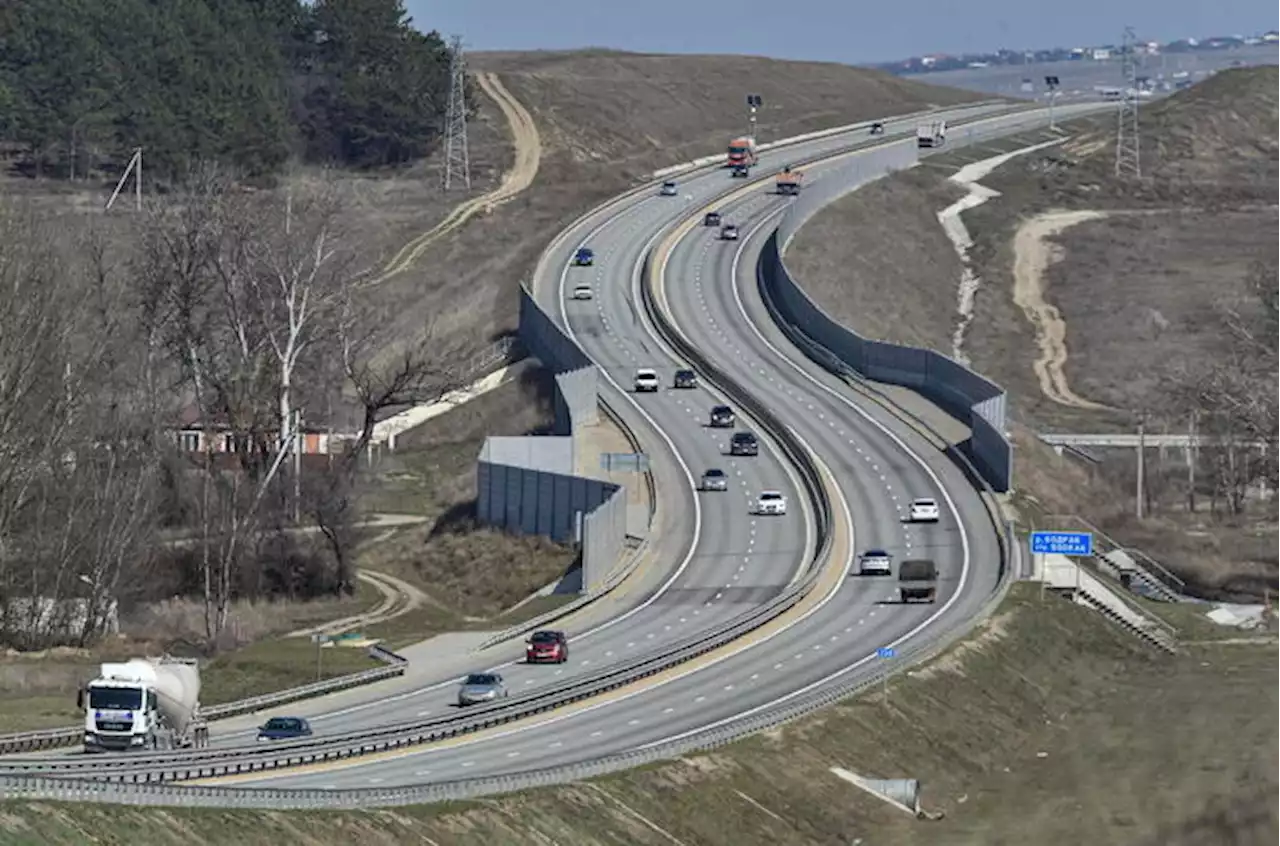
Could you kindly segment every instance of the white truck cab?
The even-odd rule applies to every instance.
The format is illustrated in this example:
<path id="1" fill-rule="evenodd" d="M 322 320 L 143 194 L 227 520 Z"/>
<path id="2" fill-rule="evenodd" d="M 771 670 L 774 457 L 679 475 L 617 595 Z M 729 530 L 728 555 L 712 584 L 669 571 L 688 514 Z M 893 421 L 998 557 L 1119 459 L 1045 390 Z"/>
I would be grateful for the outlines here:
<path id="1" fill-rule="evenodd" d="M 207 744 L 208 729 L 199 712 L 200 677 L 197 660 L 166 657 L 159 659 L 132 659 L 126 662 L 101 664 L 99 676 L 79 691 L 78 706 L 84 710 L 84 747 L 86 752 L 111 751 L 119 752 L 140 749 L 202 747 Z"/>

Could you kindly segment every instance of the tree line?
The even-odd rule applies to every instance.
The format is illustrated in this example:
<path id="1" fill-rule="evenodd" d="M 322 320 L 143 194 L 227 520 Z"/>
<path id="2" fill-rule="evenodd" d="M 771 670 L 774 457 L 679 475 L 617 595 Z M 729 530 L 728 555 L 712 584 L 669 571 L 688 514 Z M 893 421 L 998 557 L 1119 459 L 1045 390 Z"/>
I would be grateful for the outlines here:
<path id="1" fill-rule="evenodd" d="M 71 178 L 118 173 L 136 148 L 143 147 L 148 174 L 164 183 L 180 178 L 194 162 L 213 161 L 232 166 L 250 178 L 272 176 L 289 158 L 356 168 L 398 165 L 426 156 L 443 130 L 450 88 L 451 51 L 438 33 L 415 30 L 401 0 L 130 0 L 25 0 L 0 5 L 0 136 L 31 174 Z"/>
<path id="2" fill-rule="evenodd" d="M 356 582 L 351 556 L 363 478 L 361 463 L 379 419 L 409 405 L 432 401 L 466 380 L 466 349 L 448 347 L 429 331 L 410 341 L 384 337 L 385 316 L 361 296 L 362 244 L 346 228 L 335 185 L 328 177 L 299 181 L 280 191 L 245 191 L 242 174 L 206 163 L 185 174 L 178 188 L 137 215 L 89 218 L 83 231 L 32 204 L 0 203 L 0 435 L 0 645 L 30 648 L 61 642 L 85 644 L 105 633 L 113 602 L 125 613 L 179 595 L 204 607 L 201 641 L 212 647 L 226 642 L 237 600 L 351 594 Z M 300 409 L 344 405 L 351 417 L 350 435 L 322 466 L 294 473 Z M 182 412 L 231 446 L 192 453 L 177 442 Z"/>

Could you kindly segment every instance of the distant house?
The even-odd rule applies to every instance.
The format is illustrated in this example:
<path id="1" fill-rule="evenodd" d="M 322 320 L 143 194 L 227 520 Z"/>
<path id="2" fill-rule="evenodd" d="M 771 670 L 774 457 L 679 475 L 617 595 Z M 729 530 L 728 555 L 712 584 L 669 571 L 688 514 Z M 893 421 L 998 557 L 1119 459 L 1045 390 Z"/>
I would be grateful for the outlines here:
<path id="1" fill-rule="evenodd" d="M 1108 61 L 1111 57 L 1111 50 L 1108 48 L 1093 48 L 1091 55 L 1092 59 L 1096 61 Z"/>
<path id="2" fill-rule="evenodd" d="M 199 410 L 192 406 L 187 406 L 179 415 L 178 422 L 173 431 L 173 437 L 181 452 L 197 455 L 237 453 L 252 449 L 252 444 L 247 443 L 243 435 L 235 433 L 230 425 L 224 422 L 203 420 Z M 306 426 L 304 413 L 300 450 L 305 455 L 329 455 L 333 439 L 327 430 Z M 273 450 L 278 432 L 265 431 L 258 434 L 257 440 L 263 450 Z"/>

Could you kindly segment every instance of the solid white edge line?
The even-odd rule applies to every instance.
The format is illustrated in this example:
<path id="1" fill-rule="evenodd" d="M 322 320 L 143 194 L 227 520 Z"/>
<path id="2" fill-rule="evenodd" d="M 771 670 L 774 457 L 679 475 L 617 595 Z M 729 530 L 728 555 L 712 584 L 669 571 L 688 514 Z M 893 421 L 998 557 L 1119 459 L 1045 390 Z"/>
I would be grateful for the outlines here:
<path id="1" fill-rule="evenodd" d="M 757 234 L 775 218 L 790 208 L 791 204 L 786 204 L 768 215 L 753 228 L 735 254 L 733 265 L 733 287 L 736 303 L 745 323 L 773 353 L 817 388 L 853 410 L 894 441 L 898 447 L 923 469 L 940 491 L 952 514 L 960 534 L 963 556 L 960 580 L 955 592 L 938 610 L 912 629 L 884 646 L 896 647 L 913 638 L 948 612 L 961 595 L 969 575 L 970 565 L 970 550 L 967 533 L 954 502 L 934 470 L 896 434 L 846 397 L 816 379 L 776 347 L 763 335 L 747 313 L 738 285 L 738 267 L 742 254 Z M 807 685 L 768 702 L 702 727 L 635 747 L 639 750 L 686 738 L 745 718 L 780 705 L 858 669 L 877 657 L 877 652 L 872 652 L 854 662 Z"/>
<path id="2" fill-rule="evenodd" d="M 535 723 L 513 727 L 485 737 L 471 739 L 466 742 L 446 747 L 438 746 L 426 746 L 414 751 L 408 751 L 392 760 L 418 759 L 427 755 L 444 753 L 466 747 L 472 747 L 552 725 L 623 702 L 711 668 L 742 653 L 768 642 L 802 623 L 817 613 L 838 595 L 847 582 L 856 547 L 854 543 L 852 517 L 843 491 L 836 484 L 835 489 L 843 516 L 850 529 L 850 552 L 833 587 L 815 606 L 777 630 L 749 643 L 742 644 L 728 653 L 666 679 L 640 688 L 613 699 L 588 705 L 568 714 L 554 715 Z M 298 777 L 299 773 L 282 770 L 277 772 L 265 771 L 261 777 L 243 783 L 252 785 L 264 781 Z M 359 758 L 351 760 L 349 765 L 324 770 L 326 776 L 331 773 L 384 762 L 360 762 Z M 826 477 L 834 478 L 824 461 L 797 435 L 803 448 L 810 453 L 821 467 Z"/>

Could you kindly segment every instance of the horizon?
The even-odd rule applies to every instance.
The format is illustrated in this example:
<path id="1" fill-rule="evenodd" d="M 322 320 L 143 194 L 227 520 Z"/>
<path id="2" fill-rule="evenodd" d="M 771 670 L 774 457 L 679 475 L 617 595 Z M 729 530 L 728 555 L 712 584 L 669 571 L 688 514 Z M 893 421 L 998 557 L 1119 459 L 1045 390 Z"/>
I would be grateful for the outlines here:
<path id="1" fill-rule="evenodd" d="M 726 21 L 723 8 L 694 6 L 675 0 L 652 0 L 645 20 L 624 16 L 585 0 L 545 0 L 537 5 L 511 0 L 490 0 L 486 4 L 431 3 L 426 0 L 405 0 L 416 27 L 448 36 L 460 34 L 469 52 L 553 52 L 597 49 L 623 52 L 686 55 L 742 55 L 856 65 L 891 62 L 921 55 L 990 54 L 1002 49 L 1017 51 L 1096 46 L 1119 43 L 1126 23 L 1133 26 L 1140 41 L 1168 43 L 1187 38 L 1253 36 L 1277 28 L 1276 7 L 1258 0 L 1223 0 L 1212 8 L 1152 0 L 1129 0 L 1120 11 L 1130 20 L 1118 19 L 1115 2 L 1088 0 L 1032 16 L 1011 0 L 982 0 L 958 10 L 922 16 L 920 8 L 858 9 L 828 0 L 791 0 L 785 8 L 765 7 L 751 13 L 749 22 Z M 804 33 L 800 39 L 779 39 L 777 33 Z M 814 26 L 820 18 L 831 25 Z"/>

